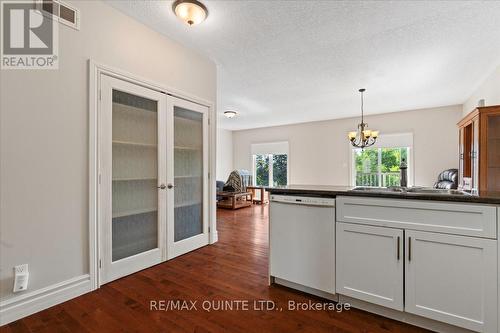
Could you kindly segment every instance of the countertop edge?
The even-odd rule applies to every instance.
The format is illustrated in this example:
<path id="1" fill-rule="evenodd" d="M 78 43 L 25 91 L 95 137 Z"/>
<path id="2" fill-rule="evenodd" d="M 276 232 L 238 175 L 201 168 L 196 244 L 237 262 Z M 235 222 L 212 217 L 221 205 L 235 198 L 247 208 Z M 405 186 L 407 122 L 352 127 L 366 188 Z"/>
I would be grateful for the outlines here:
<path id="1" fill-rule="evenodd" d="M 354 196 L 359 197 L 382 198 L 394 199 L 413 200 L 440 201 L 464 203 L 489 204 L 492 205 L 500 205 L 500 197 L 484 197 L 472 195 L 468 196 L 448 195 L 436 195 L 407 193 L 380 193 L 345 190 L 310 189 L 290 188 L 291 189 L 283 188 L 267 188 L 266 190 L 272 194 L 281 195 L 301 195 L 334 198 L 338 196 Z"/>

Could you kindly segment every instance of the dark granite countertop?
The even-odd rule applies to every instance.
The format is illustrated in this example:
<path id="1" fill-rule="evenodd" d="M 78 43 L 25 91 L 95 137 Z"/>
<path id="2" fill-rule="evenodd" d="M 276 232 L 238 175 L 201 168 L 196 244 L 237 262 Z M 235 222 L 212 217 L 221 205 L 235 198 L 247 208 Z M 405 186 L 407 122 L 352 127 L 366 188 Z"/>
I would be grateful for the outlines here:
<path id="1" fill-rule="evenodd" d="M 268 187 L 267 190 L 273 194 L 279 194 L 326 197 L 347 196 L 372 197 L 383 198 L 406 199 L 441 201 L 448 201 L 468 203 L 478 203 L 500 205 L 500 192 L 482 192 L 476 195 L 464 195 L 442 194 L 417 193 L 409 192 L 384 192 L 362 191 L 356 191 L 352 189 L 355 187 L 343 186 L 309 185 L 290 185 L 281 187 Z"/>

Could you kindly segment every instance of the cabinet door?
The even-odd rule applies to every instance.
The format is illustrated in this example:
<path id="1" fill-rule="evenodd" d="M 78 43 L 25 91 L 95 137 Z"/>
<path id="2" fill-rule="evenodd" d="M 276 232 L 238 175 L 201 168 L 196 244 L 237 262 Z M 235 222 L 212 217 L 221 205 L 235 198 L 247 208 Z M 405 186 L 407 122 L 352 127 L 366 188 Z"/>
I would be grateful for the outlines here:
<path id="1" fill-rule="evenodd" d="M 479 164 L 480 184 L 479 186 L 480 190 L 494 191 L 496 192 L 500 191 L 500 111 L 484 114 L 481 121 L 481 127 L 482 135 L 480 139 L 481 143 L 482 155 Z"/>
<path id="2" fill-rule="evenodd" d="M 208 226 L 208 107 L 171 96 L 169 96 L 167 102 L 168 136 L 167 155 L 168 165 L 167 169 L 168 189 L 167 196 L 168 207 L 167 230 L 167 250 L 168 260 L 208 244 L 209 237 Z"/>
<path id="3" fill-rule="evenodd" d="M 479 148 L 479 117 L 475 117 L 472 123 L 473 133 L 472 138 L 471 159 L 472 167 L 471 165 L 472 171 L 472 191 L 476 194 L 479 189 L 479 153 L 480 155 Z"/>
<path id="4" fill-rule="evenodd" d="M 402 246 L 403 240 L 403 231 L 399 229 L 342 223 L 337 223 L 337 233 L 336 252 L 337 256 L 336 281 L 336 289 L 337 293 L 398 310 L 403 310 L 403 250 Z"/>
<path id="5" fill-rule="evenodd" d="M 411 313 L 472 330 L 484 332 L 496 332 L 497 286 L 496 240 L 413 231 L 406 231 L 405 290 L 405 311 Z"/>
<path id="6" fill-rule="evenodd" d="M 463 184 L 464 170 L 464 128 L 460 126 L 459 131 L 459 175 L 458 184 L 459 188 L 462 188 Z"/>
<path id="7" fill-rule="evenodd" d="M 101 263 L 100 282 L 105 283 L 165 261 L 166 193 L 162 186 L 166 180 L 165 160 L 166 124 L 166 95 L 162 93 L 122 80 L 103 75 L 100 80 L 102 95 L 99 107 L 99 117 L 100 166 L 101 182 L 99 186 L 100 210 L 99 214 Z"/>

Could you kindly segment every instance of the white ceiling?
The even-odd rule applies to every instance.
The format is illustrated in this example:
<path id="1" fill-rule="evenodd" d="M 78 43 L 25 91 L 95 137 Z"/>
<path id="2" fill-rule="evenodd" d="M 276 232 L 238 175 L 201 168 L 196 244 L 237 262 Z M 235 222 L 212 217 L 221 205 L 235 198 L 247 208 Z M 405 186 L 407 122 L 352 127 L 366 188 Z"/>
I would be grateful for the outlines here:
<path id="1" fill-rule="evenodd" d="M 382 113 L 463 103 L 484 78 L 500 63 L 500 1 L 261 1 L 204 1 L 210 12 L 206 21 L 196 27 L 188 27 L 174 16 L 171 9 L 172 1 L 147 1 L 119 0 L 108 3 L 165 35 L 211 58 L 218 66 L 218 110 L 221 127 L 233 130 L 347 117 L 360 115 L 358 88 L 366 88 L 365 109 L 368 114 Z M 223 118 L 222 113 L 230 108 L 240 112 L 234 119 Z"/>

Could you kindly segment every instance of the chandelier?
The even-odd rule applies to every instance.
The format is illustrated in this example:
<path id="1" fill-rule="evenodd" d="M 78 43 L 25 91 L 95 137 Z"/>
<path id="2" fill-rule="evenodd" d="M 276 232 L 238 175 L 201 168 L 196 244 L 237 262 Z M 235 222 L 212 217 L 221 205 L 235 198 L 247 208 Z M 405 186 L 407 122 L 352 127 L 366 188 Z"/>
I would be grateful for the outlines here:
<path id="1" fill-rule="evenodd" d="M 364 108 L 363 93 L 367 90 L 363 88 L 358 90 L 361 94 L 361 122 L 358 126 L 357 131 L 352 131 L 348 133 L 348 137 L 352 145 L 352 146 L 363 149 L 372 146 L 376 141 L 379 135 L 379 131 L 374 131 L 368 130 L 368 124 L 364 122 L 364 113 L 363 106 Z"/>

